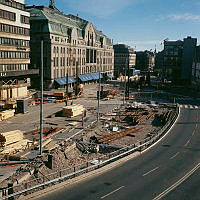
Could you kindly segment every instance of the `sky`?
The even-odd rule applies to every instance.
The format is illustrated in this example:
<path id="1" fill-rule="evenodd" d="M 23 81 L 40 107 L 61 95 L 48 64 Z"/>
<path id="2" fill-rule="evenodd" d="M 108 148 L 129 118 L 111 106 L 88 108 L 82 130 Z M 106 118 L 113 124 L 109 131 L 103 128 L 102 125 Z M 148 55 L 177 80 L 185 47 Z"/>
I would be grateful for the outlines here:
<path id="1" fill-rule="evenodd" d="M 168 38 L 170 40 L 183 40 L 186 36 L 191 36 L 199 39 L 200 29 L 200 0 L 55 0 L 55 4 L 58 9 L 67 14 L 73 14 L 92 22 L 97 29 L 102 31 L 113 40 L 114 44 L 119 43 L 123 43 L 129 45 L 137 50 L 155 50 L 155 48 L 159 51 L 163 49 L 163 41 Z M 25 3 L 29 5 L 42 5 L 49 6 L 49 0 L 25 0 Z"/>

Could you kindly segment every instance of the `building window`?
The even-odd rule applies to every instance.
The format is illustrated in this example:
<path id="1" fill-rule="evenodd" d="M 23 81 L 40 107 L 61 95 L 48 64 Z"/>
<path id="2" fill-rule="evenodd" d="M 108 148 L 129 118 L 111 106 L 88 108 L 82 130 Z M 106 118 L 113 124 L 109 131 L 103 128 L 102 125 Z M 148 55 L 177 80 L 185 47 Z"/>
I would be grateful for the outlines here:
<path id="1" fill-rule="evenodd" d="M 29 52 L 12 51 L 0 51 L 0 59 L 28 59 L 29 57 Z"/>
<path id="2" fill-rule="evenodd" d="M 20 46 L 29 47 L 29 42 L 28 40 L 16 39 L 12 38 L 0 37 L 0 45 L 11 46 Z"/>
<path id="3" fill-rule="evenodd" d="M 11 7 L 16 8 L 22 10 L 26 9 L 25 8 L 24 4 L 18 3 L 20 2 L 12 1 L 4 0 L 0 0 L 0 4 L 1 4 Z"/>
<path id="4" fill-rule="evenodd" d="M 7 11 L 0 9 L 0 18 L 5 19 L 12 21 L 16 21 L 16 14 L 12 12 Z"/>
<path id="5" fill-rule="evenodd" d="M 25 24 L 29 24 L 29 17 L 22 15 L 21 16 L 21 23 Z"/>
<path id="6" fill-rule="evenodd" d="M 4 32 L 16 34 L 25 35 L 29 35 L 29 29 L 24 28 L 10 25 L 6 24 L 4 24 L 0 23 L 0 32 Z"/>

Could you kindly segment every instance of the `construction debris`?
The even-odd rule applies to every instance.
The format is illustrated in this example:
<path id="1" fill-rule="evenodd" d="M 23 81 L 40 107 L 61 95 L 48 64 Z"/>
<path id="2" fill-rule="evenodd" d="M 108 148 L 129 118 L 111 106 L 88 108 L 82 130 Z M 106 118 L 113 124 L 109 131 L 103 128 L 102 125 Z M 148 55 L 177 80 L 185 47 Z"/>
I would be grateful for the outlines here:
<path id="1" fill-rule="evenodd" d="M 99 143 L 107 143 L 114 140 L 118 139 L 124 136 L 129 134 L 134 133 L 142 128 L 130 128 L 130 129 L 119 132 L 105 136 L 99 139 L 98 140 Z"/>

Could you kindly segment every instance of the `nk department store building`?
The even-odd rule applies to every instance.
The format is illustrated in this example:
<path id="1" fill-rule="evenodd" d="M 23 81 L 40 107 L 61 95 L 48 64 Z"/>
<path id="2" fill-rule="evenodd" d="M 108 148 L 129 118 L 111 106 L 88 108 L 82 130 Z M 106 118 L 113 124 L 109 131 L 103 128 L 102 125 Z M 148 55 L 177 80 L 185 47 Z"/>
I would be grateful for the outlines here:
<path id="1" fill-rule="evenodd" d="M 44 48 L 43 56 L 44 54 L 44 82 L 45 88 L 51 88 L 66 85 L 66 81 L 71 85 L 78 79 L 82 83 L 91 82 L 103 77 L 112 77 L 114 68 L 114 52 L 111 39 L 96 29 L 92 23 L 77 16 L 64 14 L 57 9 L 54 4 L 54 1 L 51 0 L 49 7 L 41 6 L 29 6 L 26 8 L 30 11 L 31 36 L 31 40 L 30 44 L 31 48 L 31 69 L 40 69 L 41 63 L 41 40 L 43 40 Z M 39 83 L 39 81 L 35 80 L 35 84 Z"/>

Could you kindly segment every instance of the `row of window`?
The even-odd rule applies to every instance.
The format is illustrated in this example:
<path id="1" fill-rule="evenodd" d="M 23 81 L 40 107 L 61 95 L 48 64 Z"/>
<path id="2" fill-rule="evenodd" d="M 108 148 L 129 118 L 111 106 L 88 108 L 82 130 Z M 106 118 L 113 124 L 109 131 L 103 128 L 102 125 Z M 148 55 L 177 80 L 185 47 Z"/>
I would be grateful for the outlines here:
<path id="1" fill-rule="evenodd" d="M 8 25 L 9 24 L 4 24 L 0 23 L 0 32 L 4 32 L 16 34 L 25 35 L 27 35 L 28 37 L 29 33 L 29 29 L 16 26 Z"/>
<path id="2" fill-rule="evenodd" d="M 15 21 L 16 19 L 16 14 L 15 13 L 0 9 L 0 18 L 7 19 L 8 20 Z"/>
<path id="3" fill-rule="evenodd" d="M 13 71 L 29 70 L 28 69 L 28 64 L 0 64 L 0 72 Z"/>
<path id="4" fill-rule="evenodd" d="M 72 54 L 70 53 L 76 54 L 76 51 L 78 55 L 81 55 L 82 52 L 82 55 L 85 55 L 85 50 L 77 49 L 77 52 L 76 49 L 67 48 L 63 47 L 60 47 L 60 53 L 63 54 L 67 53 L 68 54 Z M 53 53 L 59 53 L 59 47 L 54 47 L 53 49 Z"/>
<path id="5" fill-rule="evenodd" d="M 29 47 L 29 42 L 28 40 L 16 39 L 12 38 L 0 37 L 0 45 L 15 46 L 20 46 Z"/>
<path id="6" fill-rule="evenodd" d="M 28 59 L 29 57 L 29 52 L 25 52 L 13 51 L 0 51 L 0 59 Z"/>
<path id="7" fill-rule="evenodd" d="M 29 24 L 29 20 L 30 18 L 26 16 L 22 15 L 21 16 L 21 23 L 28 24 Z"/>
<path id="8" fill-rule="evenodd" d="M 60 58 L 60 62 L 59 64 L 59 59 L 58 57 L 54 57 L 53 60 L 53 66 L 55 67 L 62 66 L 60 67 L 65 66 L 71 66 L 69 65 L 75 66 L 76 64 L 76 60 L 73 56 L 72 60 L 72 63 L 70 63 L 70 58 L 66 57 L 68 58 L 62 57 Z M 83 58 L 78 58 L 78 61 L 79 65 L 85 65 L 85 59 Z"/>
<path id="9" fill-rule="evenodd" d="M 0 3 L 5 5 L 8 6 L 19 9 L 24 10 L 25 8 L 24 4 L 22 4 L 18 2 L 10 0 L 0 0 Z"/>

